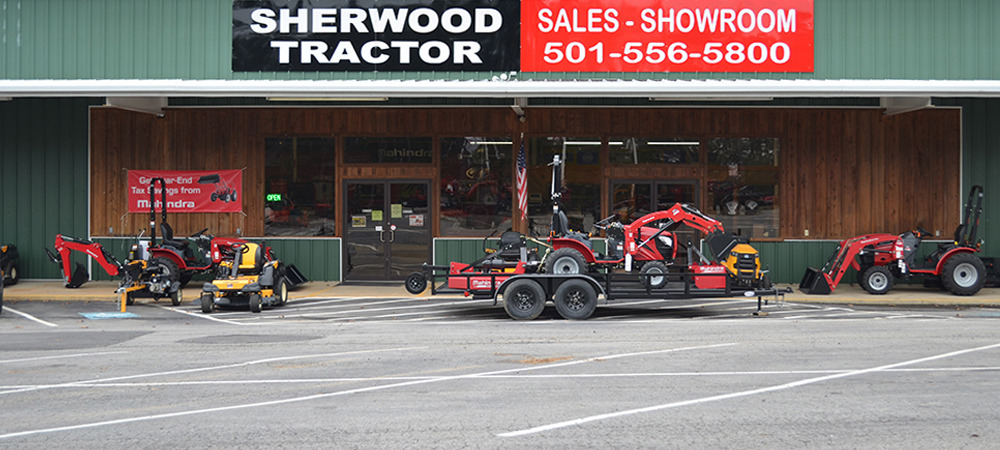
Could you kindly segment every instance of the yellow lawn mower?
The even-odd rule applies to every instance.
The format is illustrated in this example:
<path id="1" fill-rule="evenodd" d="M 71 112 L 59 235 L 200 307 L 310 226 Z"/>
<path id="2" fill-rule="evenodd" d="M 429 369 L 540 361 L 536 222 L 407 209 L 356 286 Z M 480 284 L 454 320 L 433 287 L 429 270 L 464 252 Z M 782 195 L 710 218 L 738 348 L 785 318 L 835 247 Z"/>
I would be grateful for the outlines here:
<path id="1" fill-rule="evenodd" d="M 210 313 L 217 307 L 238 307 L 249 306 L 250 312 L 259 313 L 265 307 L 283 306 L 287 301 L 289 286 L 286 280 L 282 263 L 278 259 L 267 260 L 262 247 L 254 243 L 239 243 L 234 245 L 233 259 L 220 262 L 219 275 L 215 280 L 204 284 L 200 300 L 202 313 Z"/>

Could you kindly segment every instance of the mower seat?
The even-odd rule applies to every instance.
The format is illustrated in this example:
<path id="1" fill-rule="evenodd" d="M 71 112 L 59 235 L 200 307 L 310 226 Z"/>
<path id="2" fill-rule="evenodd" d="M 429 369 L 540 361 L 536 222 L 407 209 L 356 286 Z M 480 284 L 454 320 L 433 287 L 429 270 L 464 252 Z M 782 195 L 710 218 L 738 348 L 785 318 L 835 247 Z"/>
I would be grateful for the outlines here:
<path id="1" fill-rule="evenodd" d="M 246 248 L 241 251 L 237 272 L 241 274 L 258 274 L 260 273 L 264 263 L 263 250 L 258 244 L 252 243 L 244 244 Z"/>
<path id="2" fill-rule="evenodd" d="M 496 256 L 506 261 L 517 261 L 523 259 L 526 247 L 526 241 L 523 234 L 513 231 L 505 231 L 500 235 L 499 250 Z"/>

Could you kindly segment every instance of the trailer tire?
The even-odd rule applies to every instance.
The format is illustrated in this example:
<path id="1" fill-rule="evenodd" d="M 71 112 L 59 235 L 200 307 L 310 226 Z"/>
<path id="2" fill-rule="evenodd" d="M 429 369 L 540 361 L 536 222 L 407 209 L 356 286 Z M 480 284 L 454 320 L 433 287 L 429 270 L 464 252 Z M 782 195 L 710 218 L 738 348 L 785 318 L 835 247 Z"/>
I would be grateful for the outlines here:
<path id="1" fill-rule="evenodd" d="M 569 320 L 584 320 L 590 317 L 596 308 L 597 302 L 597 294 L 593 287 L 587 282 L 583 280 L 576 279 L 563 282 L 556 291 L 553 298 L 557 311 L 562 318 Z"/>
<path id="2" fill-rule="evenodd" d="M 570 248 L 561 248 L 555 250 L 549 257 L 545 265 L 546 272 L 550 274 L 579 274 L 586 273 L 587 269 L 586 259 L 577 250 Z"/>
<path id="3" fill-rule="evenodd" d="M 891 289 L 894 277 L 886 266 L 872 266 L 863 273 L 859 282 L 862 288 L 872 295 L 884 295 Z"/>
<path id="4" fill-rule="evenodd" d="M 532 320 L 538 317 L 544 309 L 546 301 L 546 296 L 544 291 L 538 283 L 532 280 L 526 279 L 514 280 L 505 290 L 503 294 L 504 308 L 508 315 L 515 320 Z"/>
<path id="5" fill-rule="evenodd" d="M 954 295 L 967 296 L 977 293 L 982 287 L 985 281 L 986 270 L 985 265 L 980 258 L 970 253 L 958 253 L 948 258 L 943 267 L 941 274 L 941 280 L 946 289 Z"/>
<path id="6" fill-rule="evenodd" d="M 640 278 L 643 285 L 653 289 L 658 289 L 663 287 L 668 283 L 667 274 L 668 270 L 665 264 L 660 261 L 651 261 L 644 263 L 640 271 L 641 275 Z"/>
<path id="7" fill-rule="evenodd" d="M 204 314 L 208 314 L 212 312 L 214 308 L 214 295 L 209 292 L 205 292 L 201 294 L 200 301 L 201 310 Z"/>
<path id="8" fill-rule="evenodd" d="M 421 272 L 414 272 L 407 276 L 405 283 L 405 289 L 411 294 L 416 295 L 422 293 L 426 289 L 427 283 L 427 277 Z"/>

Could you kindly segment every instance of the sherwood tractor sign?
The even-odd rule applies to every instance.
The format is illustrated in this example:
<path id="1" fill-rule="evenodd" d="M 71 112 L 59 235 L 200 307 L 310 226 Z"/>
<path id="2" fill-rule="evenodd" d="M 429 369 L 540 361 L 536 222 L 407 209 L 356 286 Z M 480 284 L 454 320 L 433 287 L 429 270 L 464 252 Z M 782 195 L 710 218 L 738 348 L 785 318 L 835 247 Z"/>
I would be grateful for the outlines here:
<path id="1" fill-rule="evenodd" d="M 569 72 L 813 72 L 813 0 L 501 0 L 282 0 L 252 1 L 236 0 L 233 4 L 233 45 L 232 66 L 234 71 L 488 71 Z"/>

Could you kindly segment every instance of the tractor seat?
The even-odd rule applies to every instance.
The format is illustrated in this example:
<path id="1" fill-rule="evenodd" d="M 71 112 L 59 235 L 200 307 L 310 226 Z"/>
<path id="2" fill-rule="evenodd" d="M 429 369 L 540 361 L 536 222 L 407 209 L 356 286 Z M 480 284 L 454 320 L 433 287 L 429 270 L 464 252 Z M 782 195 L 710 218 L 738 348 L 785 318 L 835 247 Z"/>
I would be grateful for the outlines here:
<path id="1" fill-rule="evenodd" d="M 185 259 L 190 259 L 193 257 L 193 253 L 190 249 L 186 241 L 176 240 L 173 237 L 173 231 L 171 226 L 167 222 L 162 222 L 160 225 L 162 237 L 162 245 L 172 247 L 183 253 Z"/>
<path id="2" fill-rule="evenodd" d="M 500 235 L 499 250 L 496 255 L 505 260 L 519 260 L 522 256 L 522 251 L 526 246 L 525 237 L 520 233 L 513 231 L 505 231 Z"/>
<path id="3" fill-rule="evenodd" d="M 264 264 L 263 249 L 257 244 L 251 243 L 244 244 L 246 248 L 240 250 L 240 261 L 237 270 L 238 273 L 249 274 L 256 274 L 260 272 Z"/>

